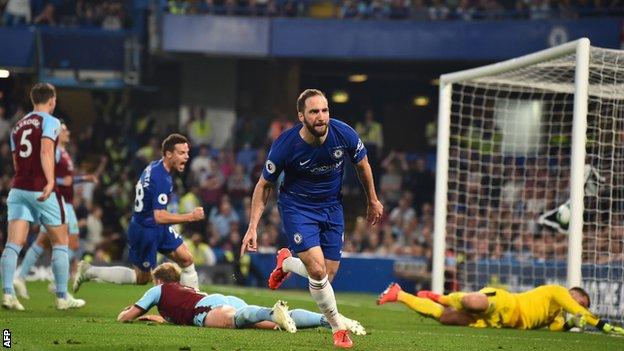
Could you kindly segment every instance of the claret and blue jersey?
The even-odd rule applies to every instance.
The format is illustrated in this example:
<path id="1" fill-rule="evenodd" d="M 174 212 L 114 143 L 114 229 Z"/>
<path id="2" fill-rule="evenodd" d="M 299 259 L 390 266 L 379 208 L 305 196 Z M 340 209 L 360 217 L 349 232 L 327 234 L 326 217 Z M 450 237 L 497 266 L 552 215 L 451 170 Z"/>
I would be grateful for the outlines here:
<path id="1" fill-rule="evenodd" d="M 285 232 L 289 240 L 291 250 L 301 252 L 315 246 L 321 246 L 326 259 L 340 260 L 344 228 L 344 221 L 340 194 L 345 162 L 359 163 L 366 155 L 366 149 L 355 131 L 344 122 L 334 119 L 329 119 L 328 134 L 324 142 L 319 146 L 310 145 L 303 140 L 299 133 L 304 125 L 300 124 L 282 133 L 274 142 L 268 155 L 263 172 L 263 178 L 270 182 L 275 182 L 283 170 L 284 179 L 280 189 L 278 205 L 281 213 Z"/>

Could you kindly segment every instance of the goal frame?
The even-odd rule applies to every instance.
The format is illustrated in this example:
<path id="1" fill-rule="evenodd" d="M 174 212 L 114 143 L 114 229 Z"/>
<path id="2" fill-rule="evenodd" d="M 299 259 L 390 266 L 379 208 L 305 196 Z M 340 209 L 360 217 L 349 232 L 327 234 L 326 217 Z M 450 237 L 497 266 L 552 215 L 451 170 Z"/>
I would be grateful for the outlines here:
<path id="1" fill-rule="evenodd" d="M 520 57 L 489 65 L 442 75 L 440 75 L 437 148 L 435 200 L 432 275 L 431 289 L 437 293 L 444 293 L 444 287 L 448 190 L 448 172 L 451 120 L 451 104 L 453 84 L 524 67 L 570 54 L 576 53 L 574 92 L 570 186 L 570 202 L 571 216 L 568 231 L 567 286 L 582 286 L 582 257 L 584 197 L 584 172 L 587 124 L 590 48 L 590 39 L 582 38 L 577 40 Z"/>

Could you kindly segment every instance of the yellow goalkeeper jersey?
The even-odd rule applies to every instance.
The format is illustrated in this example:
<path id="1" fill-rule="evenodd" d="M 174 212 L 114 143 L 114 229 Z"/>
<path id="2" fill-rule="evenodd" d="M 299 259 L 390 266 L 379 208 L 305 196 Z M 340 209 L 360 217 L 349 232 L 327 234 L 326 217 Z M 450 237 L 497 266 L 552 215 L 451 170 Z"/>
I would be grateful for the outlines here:
<path id="1" fill-rule="evenodd" d="M 580 314 L 584 316 L 588 324 L 596 326 L 599 319 L 575 301 L 566 288 L 558 285 L 544 285 L 522 293 L 511 293 L 502 289 L 486 287 L 478 291 L 488 296 L 489 306 L 485 312 L 478 315 L 478 320 L 470 326 L 477 327 L 486 327 L 528 329 L 538 329 L 546 326 L 552 331 L 563 330 L 565 322 L 564 315 L 565 311 L 573 315 Z"/>

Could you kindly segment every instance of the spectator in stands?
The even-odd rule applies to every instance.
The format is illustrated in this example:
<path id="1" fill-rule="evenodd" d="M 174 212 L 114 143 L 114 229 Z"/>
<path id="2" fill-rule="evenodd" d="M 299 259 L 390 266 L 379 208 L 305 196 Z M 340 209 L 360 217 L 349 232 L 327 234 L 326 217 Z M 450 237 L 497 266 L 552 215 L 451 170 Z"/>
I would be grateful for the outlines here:
<path id="1" fill-rule="evenodd" d="M 210 164 L 211 173 L 205 173 L 199 181 L 200 187 L 202 190 L 202 199 L 207 213 L 210 213 L 211 209 L 219 204 L 224 194 L 225 182 L 225 178 L 221 172 L 220 168 L 216 161 L 211 159 Z"/>
<path id="2" fill-rule="evenodd" d="M 560 0 L 556 2 L 556 9 L 557 17 L 562 18 L 570 19 L 577 18 L 578 16 L 576 5 L 572 3 L 572 0 Z"/>
<path id="3" fill-rule="evenodd" d="M 193 181 L 198 182 L 213 171 L 211 168 L 211 160 L 209 147 L 205 145 L 200 145 L 198 155 L 193 158 L 190 165 L 190 169 Z"/>
<path id="4" fill-rule="evenodd" d="M 192 111 L 191 121 L 188 125 L 188 129 L 187 134 L 190 139 L 193 146 L 211 145 L 213 136 L 213 130 L 211 122 L 207 116 L 204 108 L 196 107 Z"/>
<path id="5" fill-rule="evenodd" d="M 529 19 L 547 19 L 551 17 L 550 10 L 551 12 L 550 6 L 548 0 L 531 0 L 529 7 Z"/>
<path id="6" fill-rule="evenodd" d="M 426 161 L 423 157 L 419 157 L 409 163 L 409 168 L 406 179 L 406 187 L 414 196 L 414 206 L 419 209 L 424 203 L 432 201 L 433 193 L 431 190 L 435 188 L 435 176 L 428 170 Z"/>
<path id="7" fill-rule="evenodd" d="M 33 23 L 39 25 L 45 25 L 52 26 L 56 25 L 57 21 L 55 15 L 56 17 L 56 9 L 55 4 L 51 1 L 44 5 L 43 10 L 34 18 Z"/>
<path id="8" fill-rule="evenodd" d="M 374 164 L 378 166 L 383 150 L 384 141 L 383 134 L 383 129 L 382 124 L 374 120 L 374 115 L 373 110 L 369 109 L 365 111 L 364 117 L 364 121 L 356 123 L 355 129 L 367 149 L 367 155 L 372 166 Z M 375 167 L 372 168 L 376 171 Z"/>
<path id="9" fill-rule="evenodd" d="M 248 177 L 245 173 L 243 165 L 237 163 L 232 174 L 228 179 L 227 184 L 227 192 L 230 197 L 232 204 L 237 211 L 240 212 L 242 208 L 242 203 L 243 199 L 251 193 L 253 185 Z"/>
<path id="10" fill-rule="evenodd" d="M 428 9 L 429 17 L 430 20 L 445 20 L 448 18 L 450 10 L 449 9 L 442 1 L 443 0 L 432 0 L 431 5 Z"/>
<path id="11" fill-rule="evenodd" d="M 231 224 L 234 223 L 238 225 L 239 221 L 239 217 L 237 213 L 233 210 L 232 206 L 228 198 L 224 197 L 221 201 L 220 205 L 218 210 L 211 211 L 210 216 L 210 223 L 212 224 L 213 230 L 218 235 L 223 238 L 227 237 L 230 233 L 231 229 Z"/>
<path id="12" fill-rule="evenodd" d="M 30 0 L 8 0 L 3 17 L 3 22 L 5 26 L 11 26 L 26 25 L 31 22 L 31 11 Z"/>
<path id="13" fill-rule="evenodd" d="M 457 7 L 453 10 L 452 19 L 458 19 L 466 21 L 469 21 L 473 19 L 475 11 L 475 8 L 470 4 L 470 0 L 459 0 Z M 430 134 L 429 131 L 431 127 L 429 123 L 427 125 L 427 134 Z M 435 128 L 435 123 L 431 125 Z"/>
<path id="14" fill-rule="evenodd" d="M 389 205 L 388 208 L 394 207 L 398 202 L 401 195 L 403 180 L 402 171 L 407 171 L 408 167 L 404 153 L 400 153 L 392 150 L 382 163 L 382 167 L 387 171 L 380 177 L 380 185 L 381 195 L 385 202 Z"/>
<path id="15" fill-rule="evenodd" d="M 202 266 L 207 267 L 214 266 L 216 263 L 216 256 L 213 250 L 207 244 L 202 241 L 202 236 L 200 232 L 193 232 L 190 238 L 184 240 L 185 243 L 192 255 L 194 264 L 198 267 Z"/>
<path id="16" fill-rule="evenodd" d="M 430 19 L 429 18 L 429 11 L 424 2 L 424 0 L 414 0 L 410 3 L 412 3 L 411 9 L 411 15 L 410 17 L 415 20 L 419 20 L 421 21 Z"/>
<path id="17" fill-rule="evenodd" d="M 4 142 L 8 140 L 9 132 L 11 128 L 12 124 L 8 117 L 6 112 L 6 108 L 4 106 L 0 105 L 0 142 Z"/>
<path id="18" fill-rule="evenodd" d="M 271 143 L 283 132 L 293 127 L 294 123 L 287 118 L 286 114 L 280 112 L 277 118 L 272 121 L 270 125 L 268 134 L 269 142 Z"/>

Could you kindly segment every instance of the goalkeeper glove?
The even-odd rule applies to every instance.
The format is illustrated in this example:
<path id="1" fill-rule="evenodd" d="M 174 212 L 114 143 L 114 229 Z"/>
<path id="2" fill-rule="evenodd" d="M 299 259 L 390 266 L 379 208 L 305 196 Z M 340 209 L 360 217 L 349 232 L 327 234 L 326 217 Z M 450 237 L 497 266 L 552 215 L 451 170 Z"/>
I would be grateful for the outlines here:
<path id="1" fill-rule="evenodd" d="M 587 322 L 585 318 L 582 314 L 577 314 L 573 316 L 573 317 L 566 321 L 565 329 L 568 330 L 575 327 L 580 329 L 581 331 L 584 330 L 585 326 L 586 326 Z"/>
<path id="2" fill-rule="evenodd" d="M 613 334 L 617 335 L 624 336 L 624 328 L 616 326 L 614 326 L 602 320 L 600 320 L 597 326 L 600 329 L 604 332 L 609 334 Z"/>

